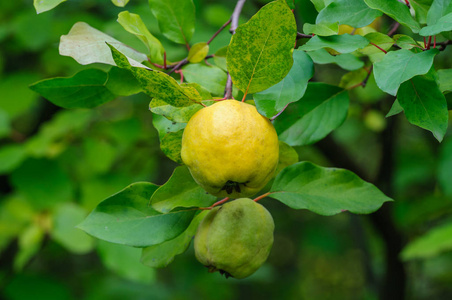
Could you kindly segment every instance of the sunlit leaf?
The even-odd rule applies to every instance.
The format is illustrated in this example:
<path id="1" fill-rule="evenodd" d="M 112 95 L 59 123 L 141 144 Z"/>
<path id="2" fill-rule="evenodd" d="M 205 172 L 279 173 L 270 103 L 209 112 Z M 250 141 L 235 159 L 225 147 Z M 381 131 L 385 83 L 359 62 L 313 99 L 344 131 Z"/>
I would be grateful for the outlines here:
<path id="1" fill-rule="evenodd" d="M 111 54 L 111 51 L 107 45 L 107 42 L 112 45 L 127 56 L 131 64 L 137 66 L 143 66 L 139 63 L 147 60 L 147 56 L 144 54 L 139 52 L 98 30 L 83 22 L 78 22 L 73 26 L 68 34 L 61 36 L 60 45 L 59 47 L 60 55 L 73 57 L 78 63 L 84 65 L 94 63 L 101 63 L 115 65 L 114 61 Z"/>
<path id="2" fill-rule="evenodd" d="M 366 26 L 370 24 L 378 17 L 382 15 L 380 11 L 369 8 L 362 0 L 336 0 L 328 5 L 327 7 L 320 11 L 319 15 L 317 16 L 316 23 L 324 23 L 322 22 L 333 23 L 337 22 L 340 24 L 346 24 L 356 28 L 360 28 Z"/>
<path id="3" fill-rule="evenodd" d="M 67 1 L 65 0 L 34 0 L 33 3 L 36 10 L 37 14 L 39 14 L 43 12 L 48 11 L 54 8 L 63 2 Z"/>
<path id="4" fill-rule="evenodd" d="M 299 48 L 306 51 L 312 51 L 324 48 L 330 48 L 335 50 L 340 53 L 350 53 L 358 49 L 362 49 L 369 44 L 369 40 L 364 37 L 357 35 L 344 34 L 342 35 L 336 35 L 324 37 L 316 35 L 311 38 L 307 43 Z"/>
<path id="5" fill-rule="evenodd" d="M 251 94 L 264 90 L 282 80 L 288 73 L 292 65 L 292 50 L 294 46 L 297 31 L 294 16 L 284 0 L 279 0 L 270 3 L 261 8 L 248 22 L 239 26 L 232 38 L 228 49 L 227 60 L 227 66 L 233 82 L 238 88 L 246 94 Z"/>
<path id="6" fill-rule="evenodd" d="M 335 23 L 323 23 L 315 24 L 305 23 L 303 26 L 303 32 L 306 34 L 313 34 L 323 36 L 328 36 L 337 35 L 339 30 L 339 25 L 336 21 Z"/>

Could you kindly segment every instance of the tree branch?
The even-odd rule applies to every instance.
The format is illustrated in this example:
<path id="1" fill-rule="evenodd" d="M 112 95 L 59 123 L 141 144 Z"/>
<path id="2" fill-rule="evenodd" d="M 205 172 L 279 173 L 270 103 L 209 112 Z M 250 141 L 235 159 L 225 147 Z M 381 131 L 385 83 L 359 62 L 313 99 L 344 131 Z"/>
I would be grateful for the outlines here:
<path id="1" fill-rule="evenodd" d="M 230 32 L 231 34 L 235 34 L 235 30 L 237 29 L 240 15 L 244 4 L 246 0 L 238 0 L 234 10 L 231 16 L 231 21 Z"/>
<path id="2" fill-rule="evenodd" d="M 297 36 L 296 38 L 297 40 L 303 38 L 312 38 L 313 36 L 314 35 L 305 34 L 298 32 L 297 31 Z"/>

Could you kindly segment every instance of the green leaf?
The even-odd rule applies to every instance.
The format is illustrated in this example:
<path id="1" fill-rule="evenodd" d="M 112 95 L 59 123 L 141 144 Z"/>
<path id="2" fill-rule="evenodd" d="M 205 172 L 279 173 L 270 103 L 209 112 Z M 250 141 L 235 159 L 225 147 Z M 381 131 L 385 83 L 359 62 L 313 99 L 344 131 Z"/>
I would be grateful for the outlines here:
<path id="1" fill-rule="evenodd" d="M 7 112 L 0 108 L 0 139 L 6 137 L 10 134 L 11 130 L 10 118 Z"/>
<path id="2" fill-rule="evenodd" d="M 227 71 L 227 65 L 226 58 L 227 54 L 228 46 L 227 46 L 220 48 L 215 54 L 213 60 L 214 58 L 215 65 L 225 71 Z"/>
<path id="3" fill-rule="evenodd" d="M 45 233 L 43 228 L 36 223 L 32 223 L 18 236 L 18 242 L 19 250 L 14 258 L 14 270 L 17 272 L 21 271 L 29 261 L 40 249 L 44 239 Z"/>
<path id="4" fill-rule="evenodd" d="M 292 146 L 308 145 L 316 142 L 322 139 L 332 131 L 341 125 L 344 121 L 347 115 L 349 100 L 348 93 L 340 88 L 322 83 L 310 83 L 303 98 L 299 101 L 290 105 L 274 122 L 275 127 L 281 140 Z"/>
<path id="5" fill-rule="evenodd" d="M 115 95 L 122 96 L 128 96 L 136 94 L 142 91 L 141 87 L 139 83 L 135 78 L 132 73 L 132 72 L 126 69 L 122 69 L 117 67 L 112 67 L 108 72 L 108 79 L 106 83 L 106 88 Z"/>
<path id="6" fill-rule="evenodd" d="M 342 89 L 347 89 L 357 85 L 363 82 L 368 75 L 368 71 L 366 69 L 362 68 L 357 70 L 349 72 L 343 75 L 340 82 L 339 87 L 344 88 Z"/>
<path id="7" fill-rule="evenodd" d="M 313 4 L 317 11 L 319 12 L 335 0 L 310 0 Z"/>
<path id="8" fill-rule="evenodd" d="M 402 107 L 409 122 L 424 129 L 431 131 L 437 140 L 441 142 L 447 130 L 448 122 L 448 112 L 446 99 L 439 89 L 437 83 L 422 76 L 417 76 L 402 84 L 397 95 L 397 99 Z"/>
<path id="9" fill-rule="evenodd" d="M 311 51 L 307 53 L 312 59 L 316 64 L 326 64 L 333 63 L 338 65 L 343 69 L 351 71 L 359 69 L 364 66 L 364 62 L 352 54 L 346 53 L 348 54 L 343 54 L 334 56 L 328 53 L 328 51 L 324 49 L 320 49 L 315 51 Z"/>
<path id="10" fill-rule="evenodd" d="M 187 58 L 190 63 L 198 63 L 204 60 L 207 55 L 209 51 L 209 45 L 205 42 L 201 42 L 192 46 L 189 51 L 188 56 Z"/>
<path id="11" fill-rule="evenodd" d="M 59 51 L 60 55 L 65 56 L 69 56 L 73 58 L 79 63 L 83 65 L 94 63 L 101 63 L 115 65 L 109 48 L 106 43 L 113 45 L 119 51 L 128 57 L 132 65 L 143 66 L 139 63 L 147 60 L 147 56 L 144 54 L 139 52 L 111 37 L 83 22 L 78 22 L 73 26 L 68 34 L 61 36 Z"/>
<path id="12" fill-rule="evenodd" d="M 275 172 L 276 175 L 280 173 L 283 169 L 298 162 L 299 158 L 298 154 L 295 149 L 286 143 L 282 141 L 279 141 L 279 159 L 277 168 Z"/>
<path id="13" fill-rule="evenodd" d="M 450 178 L 452 178 L 452 138 L 449 137 L 441 144 L 438 167 L 438 180 L 441 187 L 445 195 L 452 196 L 452 186 L 450 183 Z"/>
<path id="14" fill-rule="evenodd" d="M 428 25 L 432 25 L 436 24 L 439 19 L 444 16 L 452 12 L 452 1 L 450 0 L 434 0 L 428 12 L 427 17 L 427 23 Z"/>
<path id="15" fill-rule="evenodd" d="M 124 7 L 128 4 L 129 0 L 111 0 L 114 5 L 118 7 Z"/>
<path id="16" fill-rule="evenodd" d="M 150 103 L 149 107 L 152 112 L 156 114 L 161 115 L 173 122 L 183 123 L 187 123 L 194 114 L 199 110 L 204 107 L 198 104 L 194 104 L 189 106 L 180 108 L 169 105 L 165 102 L 159 99 L 153 99 Z"/>
<path id="17" fill-rule="evenodd" d="M 42 80 L 30 86 L 32 90 L 40 94 L 55 105 L 65 108 L 93 108 L 110 101 L 117 97 L 106 88 L 106 84 L 108 80 L 108 75 L 109 74 L 97 69 L 86 69 L 88 70 L 83 70 L 71 77 L 67 78 L 55 78 Z"/>
<path id="18" fill-rule="evenodd" d="M 181 158 L 182 137 L 184 129 L 176 132 L 171 132 L 165 135 L 160 141 L 160 147 L 162 151 L 167 157 L 176 162 L 180 164 L 184 163 L 183 162 Z"/>
<path id="19" fill-rule="evenodd" d="M 389 112 L 387 113 L 386 117 L 390 117 L 398 114 L 404 111 L 402 105 L 401 107 L 399 101 L 396 99 L 391 107 Z"/>
<path id="20" fill-rule="evenodd" d="M 56 161 L 43 159 L 29 159 L 24 162 L 16 169 L 12 172 L 10 179 L 13 186 L 19 192 L 26 196 L 27 198 L 33 206 L 39 209 L 50 209 L 58 204 L 72 200 L 73 196 L 73 184 L 67 173 L 60 167 Z"/>
<path id="21" fill-rule="evenodd" d="M 442 69 L 437 71 L 439 78 L 439 87 L 442 93 L 443 92 L 448 91 L 452 91 L 452 69 Z"/>
<path id="22" fill-rule="evenodd" d="M 170 212 L 176 208 L 183 207 L 207 207 L 215 203 L 216 197 L 209 194 L 195 182 L 186 166 L 180 166 L 175 169 L 170 179 L 155 192 L 152 197 L 151 200 L 152 207 L 158 211 L 164 213 Z"/>
<path id="23" fill-rule="evenodd" d="M 48 11 L 54 8 L 63 2 L 67 1 L 65 0 L 34 0 L 33 3 L 36 10 L 37 14 L 39 14 L 43 12 Z"/>
<path id="24" fill-rule="evenodd" d="M 228 69 L 234 85 L 246 94 L 252 94 L 266 89 L 282 80 L 288 73 L 292 65 L 292 52 L 295 42 L 297 30 L 294 16 L 284 0 L 279 0 L 270 3 L 261 8 L 248 22 L 239 26 L 232 38 L 228 49 L 227 60 Z"/>
<path id="25" fill-rule="evenodd" d="M 395 34 L 393 38 L 395 43 L 401 48 L 404 49 L 411 49 L 415 47 L 420 48 L 420 45 L 411 37 L 406 35 L 400 34 Z"/>
<path id="26" fill-rule="evenodd" d="M 161 139 L 167 134 L 173 132 L 177 132 L 184 128 L 185 128 L 186 124 L 184 123 L 179 123 L 173 122 L 169 120 L 163 116 L 157 114 L 153 114 L 152 119 L 153 125 L 157 130 L 159 134 L 159 138 Z"/>
<path id="27" fill-rule="evenodd" d="M 315 24 L 305 23 L 303 26 L 303 32 L 306 34 L 313 34 L 321 36 L 328 36 L 337 35 L 339 30 L 339 25 L 336 21 L 335 23 L 325 23 Z"/>
<path id="28" fill-rule="evenodd" d="M 197 230 L 199 224 L 208 212 L 207 211 L 203 211 L 195 217 L 192 221 L 190 225 L 182 234 L 175 238 L 171 240 L 164 242 L 160 244 L 147 247 L 142 250 L 141 263 L 149 267 L 154 268 L 161 268 L 165 267 L 173 261 L 175 256 L 184 253 L 187 249 Z"/>
<path id="29" fill-rule="evenodd" d="M 226 83 L 227 79 L 227 74 L 221 69 L 215 66 L 209 66 L 202 64 L 189 64 L 182 68 L 184 76 L 187 82 L 192 83 L 197 83 L 205 89 L 214 96 L 223 96 Z"/>
<path id="30" fill-rule="evenodd" d="M 159 24 L 160 30 L 165 37 L 174 42 L 181 44 L 188 44 L 193 36 L 195 25 L 195 7 L 192 0 L 173 0 L 169 1 L 165 0 L 149 0 L 149 4 L 152 12 Z"/>
<path id="31" fill-rule="evenodd" d="M 380 11 L 392 18 L 401 24 L 409 27 L 414 33 L 418 33 L 420 29 L 419 23 L 415 20 L 413 18 L 407 5 L 397 1 L 398 0 L 363 0 L 370 8 L 379 10 Z"/>
<path id="32" fill-rule="evenodd" d="M 439 53 L 438 49 L 433 49 L 419 53 L 415 53 L 405 49 L 400 49 L 402 50 L 388 52 L 381 61 L 374 64 L 374 71 L 376 83 L 381 90 L 387 93 L 395 96 L 400 85 L 404 82 L 417 75 L 422 75 L 427 73 L 432 66 L 435 55 Z"/>
<path id="33" fill-rule="evenodd" d="M 432 4 L 433 0 L 410 0 L 410 4 L 413 9 L 415 12 L 415 17 L 418 22 L 424 25 L 427 21 L 427 14 Z"/>
<path id="34" fill-rule="evenodd" d="M 366 26 L 370 24 L 378 17 L 382 15 L 380 11 L 369 8 L 362 0 L 336 0 L 328 5 L 327 7 L 320 11 L 319 15 L 317 16 L 316 23 L 332 23 L 337 22 L 340 24 L 344 24 L 349 25 L 356 28 L 360 28 Z"/>
<path id="35" fill-rule="evenodd" d="M 418 32 L 422 36 L 433 36 L 443 32 L 450 31 L 452 30 L 452 12 L 440 18 L 434 25 L 430 25 L 423 28 Z"/>
<path id="36" fill-rule="evenodd" d="M 149 284 L 154 277 L 154 270 L 142 265 L 139 261 L 141 253 L 141 249 L 122 245 L 99 241 L 97 249 L 103 265 L 107 268 L 120 276 L 133 282 L 137 282 L 145 284 Z"/>
<path id="37" fill-rule="evenodd" d="M 23 161 L 27 156 L 26 150 L 24 146 L 19 144 L 13 144 L 9 145 L 5 145 L 0 148 L 0 174 L 6 174 L 12 171 L 18 167 Z"/>
<path id="38" fill-rule="evenodd" d="M 366 214 L 373 212 L 380 208 L 384 202 L 393 201 L 373 185 L 360 179 L 356 174 L 344 169 L 320 167 L 309 162 L 301 162 L 286 168 L 277 175 L 270 192 L 269 196 L 280 201 L 290 207 L 296 209 L 307 209 L 322 215 L 333 215 L 345 211 L 349 211 L 353 213 Z"/>
<path id="39" fill-rule="evenodd" d="M 362 49 L 369 44 L 369 40 L 364 37 L 357 35 L 344 34 L 342 35 L 337 35 L 325 37 L 319 36 L 317 35 L 312 37 L 307 43 L 299 48 L 306 51 L 312 51 L 324 48 L 330 48 L 335 50 L 340 53 L 350 53 L 358 49 Z"/>
<path id="40" fill-rule="evenodd" d="M 285 106 L 292 102 L 298 101 L 305 94 L 309 79 L 311 79 L 314 73 L 314 66 L 311 58 L 302 50 L 295 50 L 293 53 L 294 62 L 291 69 L 287 75 L 282 81 L 263 91 L 253 95 L 257 110 L 265 116 L 270 118 L 285 108 Z"/>
<path id="41" fill-rule="evenodd" d="M 114 48 L 113 46 L 109 45 L 115 62 L 118 67 L 130 70 L 141 86 L 143 90 L 143 92 L 153 98 L 157 98 L 172 106 L 181 107 L 188 106 L 197 101 L 191 98 L 185 93 L 183 88 L 179 85 L 175 79 L 162 72 L 146 68 L 134 67 L 130 65 L 127 57 Z"/>
<path id="42" fill-rule="evenodd" d="M 0 80 L 0 93 L 2 101 L 0 101 L 0 109 L 6 113 L 11 121 L 24 114 L 36 110 L 37 102 L 39 96 L 28 88 L 27 88 L 31 83 L 40 79 L 36 72 L 35 74 L 27 72 L 19 72 L 15 73 L 9 73 Z"/>
<path id="43" fill-rule="evenodd" d="M 77 254 L 85 254 L 91 251 L 94 247 L 94 239 L 76 228 L 76 225 L 80 223 L 86 216 L 85 210 L 73 203 L 66 203 L 61 205 L 54 211 L 53 216 L 51 233 L 52 239 L 59 243 L 71 252 Z"/>
<path id="44" fill-rule="evenodd" d="M 189 225 L 194 215 L 195 211 L 181 211 L 165 214 L 161 214 L 148 205 L 151 197 L 158 187 L 154 184 L 143 182 L 138 182 L 130 185 L 116 194 L 111 196 L 100 203 L 91 213 L 78 227 L 93 236 L 109 242 L 127 245 L 137 247 L 144 247 L 161 243 L 174 238 L 183 232 Z"/>
<path id="45" fill-rule="evenodd" d="M 452 223 L 446 223 L 446 224 L 430 229 L 427 233 L 410 242 L 401 252 L 401 256 L 404 261 L 415 259 L 426 259 L 437 256 L 443 252 L 452 250 L 452 239 L 449 238 L 452 236 Z"/>
<path id="46" fill-rule="evenodd" d="M 394 40 L 390 37 L 384 34 L 377 32 L 372 32 L 365 35 L 365 37 L 367 40 L 375 45 L 369 44 L 358 52 L 362 54 L 368 56 L 370 60 L 373 62 L 380 61 L 384 56 L 386 54 L 375 46 L 376 45 L 387 51 L 393 46 Z"/>
<path id="47" fill-rule="evenodd" d="M 139 15 L 131 13 L 124 11 L 119 13 L 117 21 L 121 24 L 124 29 L 138 37 L 145 45 L 150 53 L 149 57 L 151 61 L 157 63 L 162 64 L 164 60 L 164 54 L 165 50 L 160 41 L 151 34 L 144 23 Z"/>

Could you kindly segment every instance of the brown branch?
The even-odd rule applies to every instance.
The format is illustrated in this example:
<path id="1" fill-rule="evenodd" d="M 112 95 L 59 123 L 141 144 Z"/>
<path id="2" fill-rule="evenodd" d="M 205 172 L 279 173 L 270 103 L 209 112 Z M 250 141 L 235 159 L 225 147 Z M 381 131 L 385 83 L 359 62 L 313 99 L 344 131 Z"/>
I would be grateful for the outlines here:
<path id="1" fill-rule="evenodd" d="M 313 36 L 314 35 L 305 34 L 298 32 L 297 31 L 297 36 L 296 38 L 297 40 L 303 38 L 312 38 Z"/>
<path id="2" fill-rule="evenodd" d="M 217 36 L 221 31 L 231 23 L 231 19 L 229 19 L 226 23 L 222 25 L 218 31 L 211 37 L 207 43 L 208 44 L 210 44 Z"/>
<path id="3" fill-rule="evenodd" d="M 224 93 L 224 99 L 231 99 L 233 98 L 232 91 L 232 86 L 233 86 L 231 77 L 229 73 L 229 71 L 227 75 L 227 80 Z"/>

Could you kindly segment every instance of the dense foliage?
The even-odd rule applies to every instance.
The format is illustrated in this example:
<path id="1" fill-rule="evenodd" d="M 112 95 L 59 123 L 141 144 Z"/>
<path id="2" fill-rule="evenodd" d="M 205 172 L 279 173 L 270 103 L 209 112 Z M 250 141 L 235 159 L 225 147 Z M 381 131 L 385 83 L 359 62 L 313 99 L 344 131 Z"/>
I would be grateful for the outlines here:
<path id="1" fill-rule="evenodd" d="M 0 5 L 0 291 L 6 299 L 97 299 L 101 298 L 204 299 L 258 298 L 355 299 L 424 298 L 443 299 L 452 294 L 452 215 L 452 139 L 450 122 L 452 80 L 451 37 L 452 0 L 368 0 L 228 1 L 188 0 L 166 1 L 56 1 L 34 1 L 35 7 L 24 1 L 3 1 Z M 184 126 L 195 112 L 223 97 L 253 102 L 261 114 L 272 120 L 280 140 L 280 159 L 276 177 L 261 193 L 260 202 L 272 213 L 275 224 L 274 245 L 266 264 L 251 277 L 240 281 L 209 274 L 195 259 L 190 242 L 203 215 L 190 208 L 210 206 L 219 199 L 205 193 L 192 178 L 179 156 Z"/>

